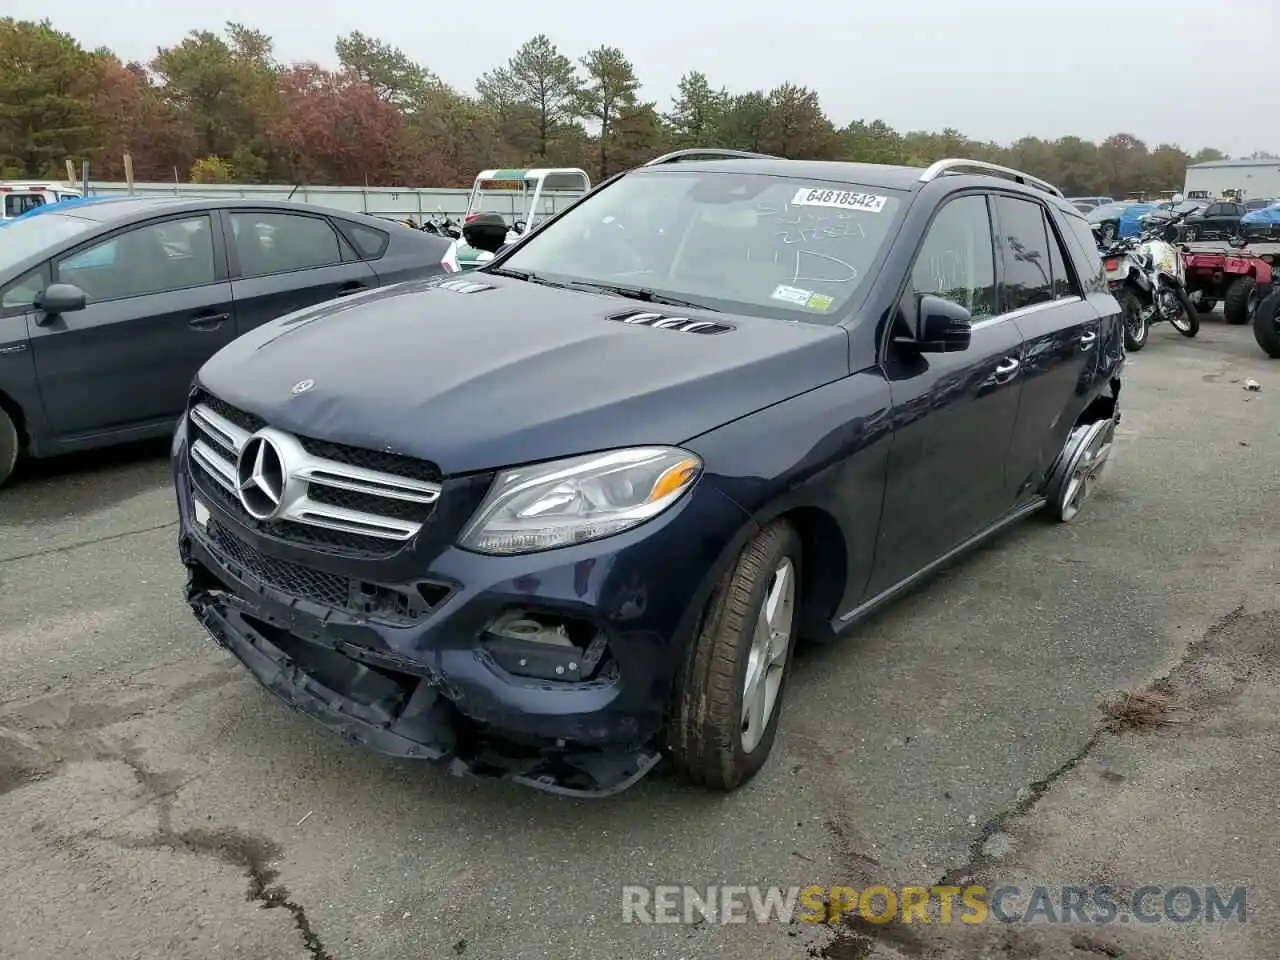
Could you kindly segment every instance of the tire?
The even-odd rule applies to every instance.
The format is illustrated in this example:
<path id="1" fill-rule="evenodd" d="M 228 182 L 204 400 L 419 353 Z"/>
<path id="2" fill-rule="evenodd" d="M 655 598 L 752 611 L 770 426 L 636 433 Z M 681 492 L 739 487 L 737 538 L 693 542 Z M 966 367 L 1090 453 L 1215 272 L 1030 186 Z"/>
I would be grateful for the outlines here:
<path id="1" fill-rule="evenodd" d="M 1126 351 L 1139 352 L 1148 342 L 1150 327 L 1148 321 L 1142 318 L 1143 304 L 1137 294 L 1132 289 L 1124 289 L 1119 298 Z"/>
<path id="2" fill-rule="evenodd" d="M 1248 322 L 1258 303 L 1258 290 L 1256 280 L 1249 276 L 1241 276 L 1233 280 L 1226 292 L 1224 300 L 1224 318 L 1228 324 L 1242 325 Z"/>
<path id="3" fill-rule="evenodd" d="M 0 407 L 0 487 L 12 476 L 20 449 L 20 439 L 15 422 L 4 409 Z"/>
<path id="4" fill-rule="evenodd" d="M 1090 496 L 1096 483 L 1106 470 L 1113 447 L 1116 420 L 1109 418 L 1074 428 L 1056 464 L 1046 489 L 1046 497 L 1052 519 L 1061 523 L 1068 523 L 1075 519 Z"/>
<path id="5" fill-rule="evenodd" d="M 689 656 L 675 689 L 675 707 L 665 741 L 679 775 L 690 783 L 727 792 L 746 784 L 764 765 L 773 746 L 795 644 L 800 576 L 801 543 L 794 529 L 784 521 L 775 521 L 750 541 L 710 597 Z M 790 609 L 781 611 L 788 630 L 785 650 L 779 655 L 772 703 L 767 719 L 748 730 L 744 717 L 745 685 L 757 622 L 775 584 L 775 571 L 789 567 L 792 587 Z"/>
<path id="6" fill-rule="evenodd" d="M 1184 310 L 1183 317 L 1178 320 L 1170 321 L 1171 325 L 1180 333 L 1187 338 L 1193 338 L 1198 334 L 1200 326 L 1200 319 L 1194 305 L 1184 290 L 1178 290 L 1176 294 L 1178 301 Z"/>
<path id="7" fill-rule="evenodd" d="M 1276 288 L 1261 301 L 1254 313 L 1252 324 L 1256 342 L 1268 356 L 1274 359 L 1280 359 L 1280 288 Z"/>

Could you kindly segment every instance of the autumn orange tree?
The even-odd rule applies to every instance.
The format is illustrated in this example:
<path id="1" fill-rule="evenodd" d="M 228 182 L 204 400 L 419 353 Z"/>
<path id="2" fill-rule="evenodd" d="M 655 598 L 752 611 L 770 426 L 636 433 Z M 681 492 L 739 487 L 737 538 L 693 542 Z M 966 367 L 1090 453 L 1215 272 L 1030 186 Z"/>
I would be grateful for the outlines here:
<path id="1" fill-rule="evenodd" d="M 1051 180 L 1070 194 L 1122 196 L 1134 190 L 1178 189 L 1188 163 L 1225 156 L 1212 148 L 1190 154 L 1174 143 L 1150 146 L 1128 132 L 1095 143 L 1070 135 L 1050 140 L 1027 137 L 1008 145 L 975 141 L 957 130 L 900 131 L 872 117 L 838 125 L 822 109 L 818 91 L 788 82 L 769 90 L 727 90 L 696 70 L 685 73 L 670 104 L 650 102 L 624 49 L 608 45 L 582 52 L 561 51 L 546 34 L 537 34 L 475 81 L 475 94 L 458 90 L 394 45 L 357 31 L 336 40 L 334 65 L 280 63 L 270 37 L 243 24 L 228 23 L 220 33 L 196 29 L 145 64 L 123 62 L 108 50 L 89 51 L 47 20 L 39 23 L 0 18 L 0 176 L 62 176 L 66 160 L 89 161 L 96 179 L 122 179 L 124 154 L 131 154 L 136 179 L 373 185 L 463 186 L 486 166 L 581 166 L 597 179 L 679 146 L 720 146 L 801 158 L 923 165 L 949 155 L 1003 162 Z"/>

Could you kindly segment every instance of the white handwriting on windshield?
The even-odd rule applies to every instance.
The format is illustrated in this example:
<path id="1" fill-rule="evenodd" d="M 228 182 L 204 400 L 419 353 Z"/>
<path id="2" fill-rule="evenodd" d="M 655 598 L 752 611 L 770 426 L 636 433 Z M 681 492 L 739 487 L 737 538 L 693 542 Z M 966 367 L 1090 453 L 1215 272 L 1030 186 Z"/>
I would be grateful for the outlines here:
<path id="1" fill-rule="evenodd" d="M 797 230 L 782 231 L 774 235 L 784 244 L 824 242 L 854 237 L 865 240 L 866 236 L 863 227 L 857 221 L 852 220 L 842 223 L 828 224 L 816 227 L 803 227 Z"/>
<path id="2" fill-rule="evenodd" d="M 838 258 L 809 250 L 796 250 L 795 265 L 792 277 L 792 282 L 848 283 L 856 280 L 859 275 L 858 270 L 852 265 Z M 834 265 L 834 269 L 829 266 L 823 269 L 824 264 Z"/>

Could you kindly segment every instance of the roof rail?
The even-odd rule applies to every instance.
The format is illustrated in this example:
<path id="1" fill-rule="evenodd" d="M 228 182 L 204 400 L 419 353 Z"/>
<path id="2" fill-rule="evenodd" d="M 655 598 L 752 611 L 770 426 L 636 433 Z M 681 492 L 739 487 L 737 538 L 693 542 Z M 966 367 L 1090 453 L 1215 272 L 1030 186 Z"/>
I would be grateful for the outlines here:
<path id="1" fill-rule="evenodd" d="M 950 158 L 936 161 L 922 173 L 919 179 L 922 183 L 929 182 L 945 174 L 973 173 L 999 176 L 1040 190 L 1060 198 L 1064 197 L 1061 190 L 1048 182 L 1014 169 L 983 161 L 958 158 Z"/>
<path id="2" fill-rule="evenodd" d="M 701 158 L 708 159 L 780 159 L 774 156 L 760 153 L 716 148 L 692 148 L 667 153 L 645 163 L 645 167 Z"/>

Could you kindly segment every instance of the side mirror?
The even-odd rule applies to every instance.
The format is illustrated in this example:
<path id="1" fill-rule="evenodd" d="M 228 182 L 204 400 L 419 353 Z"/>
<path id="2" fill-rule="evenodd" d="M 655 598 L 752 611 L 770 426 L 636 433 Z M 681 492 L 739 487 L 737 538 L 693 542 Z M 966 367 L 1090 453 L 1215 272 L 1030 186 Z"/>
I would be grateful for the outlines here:
<path id="1" fill-rule="evenodd" d="M 960 304 L 932 295 L 921 295 L 918 300 L 914 338 L 903 341 L 922 353 L 936 353 L 964 351 L 968 349 L 971 341 L 972 319 L 970 312 Z"/>
<path id="2" fill-rule="evenodd" d="M 33 305 L 45 315 L 39 322 L 44 323 L 63 313 L 79 311 L 85 309 L 87 302 L 87 295 L 78 286 L 68 283 L 54 283 L 49 286 L 34 300 Z"/>

